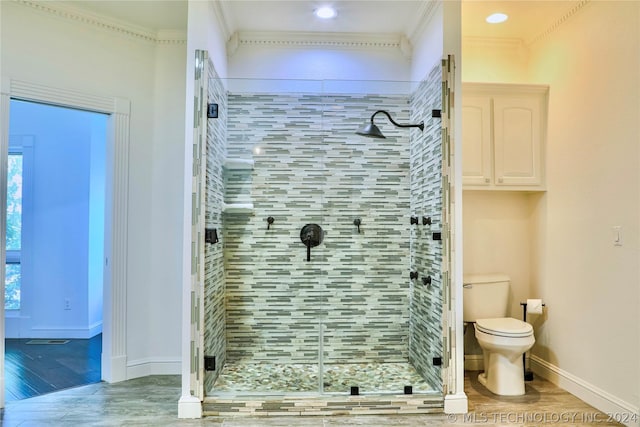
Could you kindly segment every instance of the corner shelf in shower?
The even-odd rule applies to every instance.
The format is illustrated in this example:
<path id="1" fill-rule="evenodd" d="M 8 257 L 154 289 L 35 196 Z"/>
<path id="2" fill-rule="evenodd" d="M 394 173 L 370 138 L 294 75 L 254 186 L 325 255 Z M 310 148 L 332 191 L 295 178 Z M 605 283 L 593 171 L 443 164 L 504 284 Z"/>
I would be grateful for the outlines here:
<path id="1" fill-rule="evenodd" d="M 254 207 L 253 202 L 237 203 L 229 203 L 223 202 L 222 209 L 222 213 L 233 214 L 248 214 L 253 213 Z"/>
<path id="2" fill-rule="evenodd" d="M 224 161 L 223 167 L 228 170 L 252 170 L 254 167 L 254 159 L 232 158 L 226 158 Z"/>

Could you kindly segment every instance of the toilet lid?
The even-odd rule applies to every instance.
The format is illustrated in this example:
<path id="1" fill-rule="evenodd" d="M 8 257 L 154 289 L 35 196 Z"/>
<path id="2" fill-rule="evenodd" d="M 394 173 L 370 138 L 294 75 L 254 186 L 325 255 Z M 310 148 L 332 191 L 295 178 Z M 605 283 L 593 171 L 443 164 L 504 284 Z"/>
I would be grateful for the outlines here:
<path id="1" fill-rule="evenodd" d="M 518 319 L 510 318 L 492 318 L 488 319 L 476 319 L 476 328 L 485 333 L 493 335 L 511 337 L 525 337 L 529 336 L 533 333 L 533 329 L 531 325 Z"/>

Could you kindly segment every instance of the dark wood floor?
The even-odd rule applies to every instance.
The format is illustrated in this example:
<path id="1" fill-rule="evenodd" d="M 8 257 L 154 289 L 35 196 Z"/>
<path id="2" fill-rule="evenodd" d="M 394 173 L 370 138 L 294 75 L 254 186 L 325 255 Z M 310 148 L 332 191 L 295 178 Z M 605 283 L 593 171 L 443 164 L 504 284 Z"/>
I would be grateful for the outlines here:
<path id="1" fill-rule="evenodd" d="M 5 397 L 7 401 L 19 400 L 72 387 L 94 383 L 101 381 L 101 365 L 102 333 L 90 339 L 71 339 L 67 344 L 27 344 L 31 339 L 5 339 Z"/>

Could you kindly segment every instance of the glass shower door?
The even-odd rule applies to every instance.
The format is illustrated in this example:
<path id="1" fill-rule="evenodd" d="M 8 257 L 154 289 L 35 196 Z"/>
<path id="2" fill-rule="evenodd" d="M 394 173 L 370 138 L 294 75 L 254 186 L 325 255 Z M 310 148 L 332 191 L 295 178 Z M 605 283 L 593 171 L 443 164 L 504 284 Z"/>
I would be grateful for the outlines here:
<path id="1" fill-rule="evenodd" d="M 214 391 L 246 394 L 318 393 L 320 384 L 319 365 L 321 326 L 320 321 L 326 302 L 324 287 L 326 248 L 317 226 L 324 228 L 323 198 L 326 176 L 323 164 L 322 128 L 322 104 L 314 82 L 296 82 L 261 80 L 228 80 L 227 145 L 225 175 L 225 204 L 227 211 L 223 216 L 225 233 L 226 307 L 226 357 L 225 366 Z M 229 206 L 251 206 L 248 212 L 234 212 Z M 231 164 L 251 165 L 243 170 L 232 170 Z"/>
<path id="2" fill-rule="evenodd" d="M 408 82 L 346 82 L 330 81 L 324 85 L 325 165 L 328 175 L 325 191 L 325 221 L 331 238 L 327 239 L 326 312 L 323 338 L 322 371 L 323 393 L 370 394 L 441 393 L 440 367 L 433 362 L 441 353 L 441 298 L 437 285 L 440 267 L 437 262 L 438 242 L 426 241 L 432 230 L 421 223 L 417 226 L 411 223 L 411 216 L 439 215 L 439 129 L 436 123 L 426 123 L 427 133 L 416 129 L 397 128 L 383 118 L 375 123 L 383 129 L 386 139 L 371 139 L 354 134 L 377 110 L 386 110 L 400 123 L 417 123 L 425 121 L 432 108 L 438 108 L 437 100 L 424 96 L 422 87 Z M 421 270 L 418 280 L 409 279 L 413 267 Z M 439 92 L 439 81 L 434 80 L 428 90 Z M 432 277 L 432 286 L 422 281 L 426 276 Z"/>
<path id="3" fill-rule="evenodd" d="M 390 111 L 396 117 L 408 117 L 407 95 L 394 93 L 382 94 L 388 88 L 372 87 L 372 82 L 325 82 L 325 164 L 329 174 L 325 195 L 326 222 L 331 236 L 326 243 L 328 252 L 326 285 L 327 299 L 323 355 L 323 392 L 353 394 L 387 392 L 402 393 L 406 383 L 401 374 L 408 360 L 409 306 L 409 238 L 408 234 L 409 202 L 409 133 L 395 129 L 384 130 L 388 139 L 374 140 L 354 134 L 379 109 Z"/>

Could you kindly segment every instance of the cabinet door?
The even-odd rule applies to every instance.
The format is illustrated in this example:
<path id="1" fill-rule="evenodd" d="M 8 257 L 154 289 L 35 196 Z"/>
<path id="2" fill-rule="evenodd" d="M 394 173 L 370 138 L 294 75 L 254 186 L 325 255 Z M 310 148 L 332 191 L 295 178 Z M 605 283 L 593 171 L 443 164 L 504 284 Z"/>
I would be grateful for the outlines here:
<path id="1" fill-rule="evenodd" d="M 542 134 L 541 97 L 535 94 L 522 94 L 524 95 L 495 96 L 493 100 L 494 104 L 494 181 L 497 186 L 534 186 L 542 184 L 541 167 L 542 150 L 541 139 Z"/>
<path id="2" fill-rule="evenodd" d="M 463 185 L 484 186 L 490 185 L 491 181 L 492 160 L 491 143 L 491 100 L 489 96 L 475 96 L 472 95 L 463 97 L 462 118 L 462 133 L 463 153 L 462 166 Z"/>

